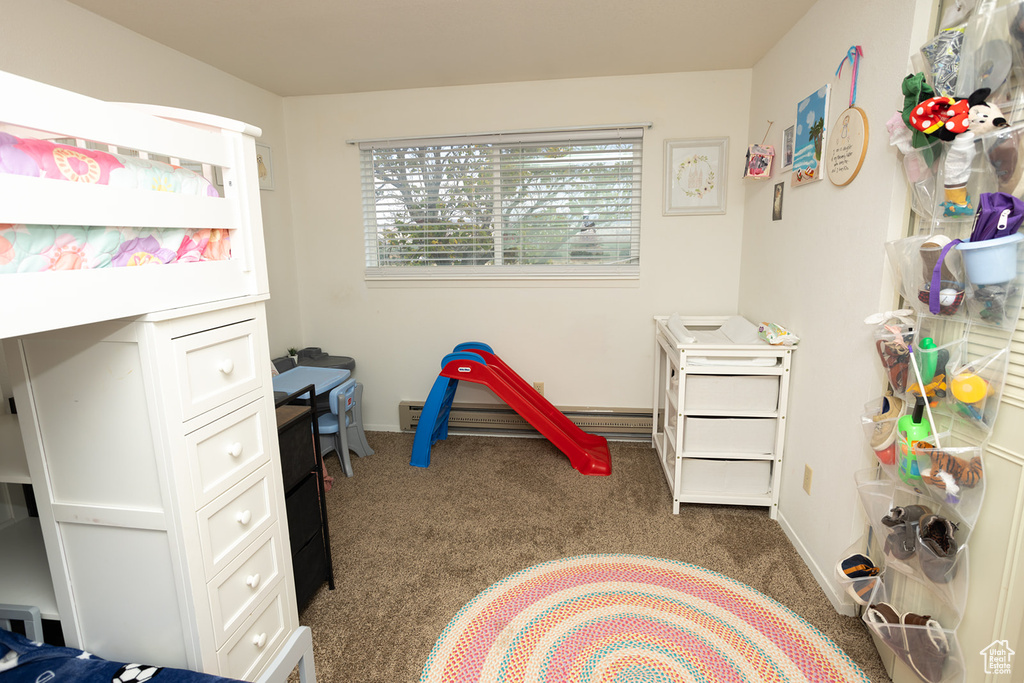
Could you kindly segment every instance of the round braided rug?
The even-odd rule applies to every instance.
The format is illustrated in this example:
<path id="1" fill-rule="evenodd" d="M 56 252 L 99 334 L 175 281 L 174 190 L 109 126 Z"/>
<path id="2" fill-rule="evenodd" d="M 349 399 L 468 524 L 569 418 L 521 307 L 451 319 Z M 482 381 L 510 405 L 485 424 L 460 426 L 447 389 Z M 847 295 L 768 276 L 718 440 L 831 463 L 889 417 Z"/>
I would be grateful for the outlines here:
<path id="1" fill-rule="evenodd" d="M 496 583 L 468 603 L 447 626 L 429 657 L 420 680 L 424 683 L 527 682 L 563 683 L 778 682 L 869 682 L 868 678 L 836 644 L 788 608 L 749 587 L 720 574 L 686 563 L 632 555 L 590 555 L 557 560 L 528 568 Z"/>

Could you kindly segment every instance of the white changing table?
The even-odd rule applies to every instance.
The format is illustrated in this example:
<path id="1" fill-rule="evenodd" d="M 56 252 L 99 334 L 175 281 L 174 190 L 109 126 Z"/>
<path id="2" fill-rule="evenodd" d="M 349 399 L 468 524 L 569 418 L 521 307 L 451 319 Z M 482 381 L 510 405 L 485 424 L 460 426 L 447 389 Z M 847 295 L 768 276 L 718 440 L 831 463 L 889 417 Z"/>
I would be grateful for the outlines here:
<path id="1" fill-rule="evenodd" d="M 652 439 L 673 497 L 673 514 L 679 514 L 680 503 L 730 504 L 769 507 L 771 519 L 776 519 L 785 439 L 788 392 L 793 347 L 766 344 L 704 343 L 684 343 L 669 329 L 669 316 L 655 316 L 654 383 Z M 690 331 L 715 330 L 728 320 L 727 316 L 680 317 L 683 325 Z"/>

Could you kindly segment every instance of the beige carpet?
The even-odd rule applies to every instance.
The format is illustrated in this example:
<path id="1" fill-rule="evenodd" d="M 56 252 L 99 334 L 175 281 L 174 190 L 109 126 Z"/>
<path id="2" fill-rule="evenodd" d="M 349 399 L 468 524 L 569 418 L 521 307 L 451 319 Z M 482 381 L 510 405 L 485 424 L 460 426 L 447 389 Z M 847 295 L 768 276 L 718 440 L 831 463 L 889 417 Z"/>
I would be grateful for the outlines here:
<path id="1" fill-rule="evenodd" d="M 595 553 L 628 553 L 688 562 L 727 575 L 783 603 L 836 642 L 875 682 L 889 681 L 860 619 L 837 615 L 777 523 L 769 519 L 766 509 L 686 505 L 679 516 L 672 515 L 670 496 L 654 452 L 647 444 L 611 442 L 613 473 L 610 477 L 586 477 L 572 469 L 567 458 L 545 440 L 454 436 L 433 446 L 431 467 L 423 469 L 408 466 L 414 435 L 376 432 L 366 435 L 376 455 L 352 459 L 355 477 L 345 478 L 333 453 L 326 464 L 337 484 L 327 493 L 336 583 L 333 592 L 325 584 L 300 613 L 301 622 L 312 627 L 318 680 L 322 683 L 418 682 L 427 657 L 444 628 L 466 602 L 497 581 L 533 565 L 564 557 Z"/>

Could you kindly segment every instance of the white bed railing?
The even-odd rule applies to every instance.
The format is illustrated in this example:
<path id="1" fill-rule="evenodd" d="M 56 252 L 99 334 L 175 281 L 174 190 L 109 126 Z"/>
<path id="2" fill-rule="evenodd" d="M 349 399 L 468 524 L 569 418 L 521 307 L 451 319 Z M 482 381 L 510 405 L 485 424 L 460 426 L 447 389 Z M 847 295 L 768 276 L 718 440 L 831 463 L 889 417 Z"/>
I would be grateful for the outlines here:
<path id="1" fill-rule="evenodd" d="M 219 228 L 231 230 L 231 260 L 127 268 L 0 274 L 0 338 L 190 306 L 239 297 L 268 294 L 254 139 L 260 129 L 227 118 L 163 107 L 105 102 L 0 71 L 0 129 L 22 138 L 34 130 L 47 138 L 73 138 L 193 163 L 220 171 L 222 199 L 0 174 L 0 224 L 95 226 L 126 226 L 146 228 Z"/>

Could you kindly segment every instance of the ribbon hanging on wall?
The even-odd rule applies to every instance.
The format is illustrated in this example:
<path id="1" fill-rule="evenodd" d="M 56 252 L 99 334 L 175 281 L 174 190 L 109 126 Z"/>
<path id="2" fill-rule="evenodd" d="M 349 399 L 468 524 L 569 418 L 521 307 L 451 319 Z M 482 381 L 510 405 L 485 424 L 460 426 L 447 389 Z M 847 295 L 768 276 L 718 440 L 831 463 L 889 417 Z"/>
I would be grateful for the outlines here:
<path id="1" fill-rule="evenodd" d="M 867 119 L 864 111 L 855 105 L 857 93 L 859 70 L 859 62 L 864 53 L 860 45 L 851 46 L 837 69 L 836 78 L 840 78 L 844 66 L 849 61 L 851 68 L 851 81 L 848 107 L 840 113 L 831 129 L 831 134 L 826 148 L 825 163 L 830 181 L 835 185 L 842 186 L 849 184 L 860 171 L 865 156 L 869 136 Z"/>

